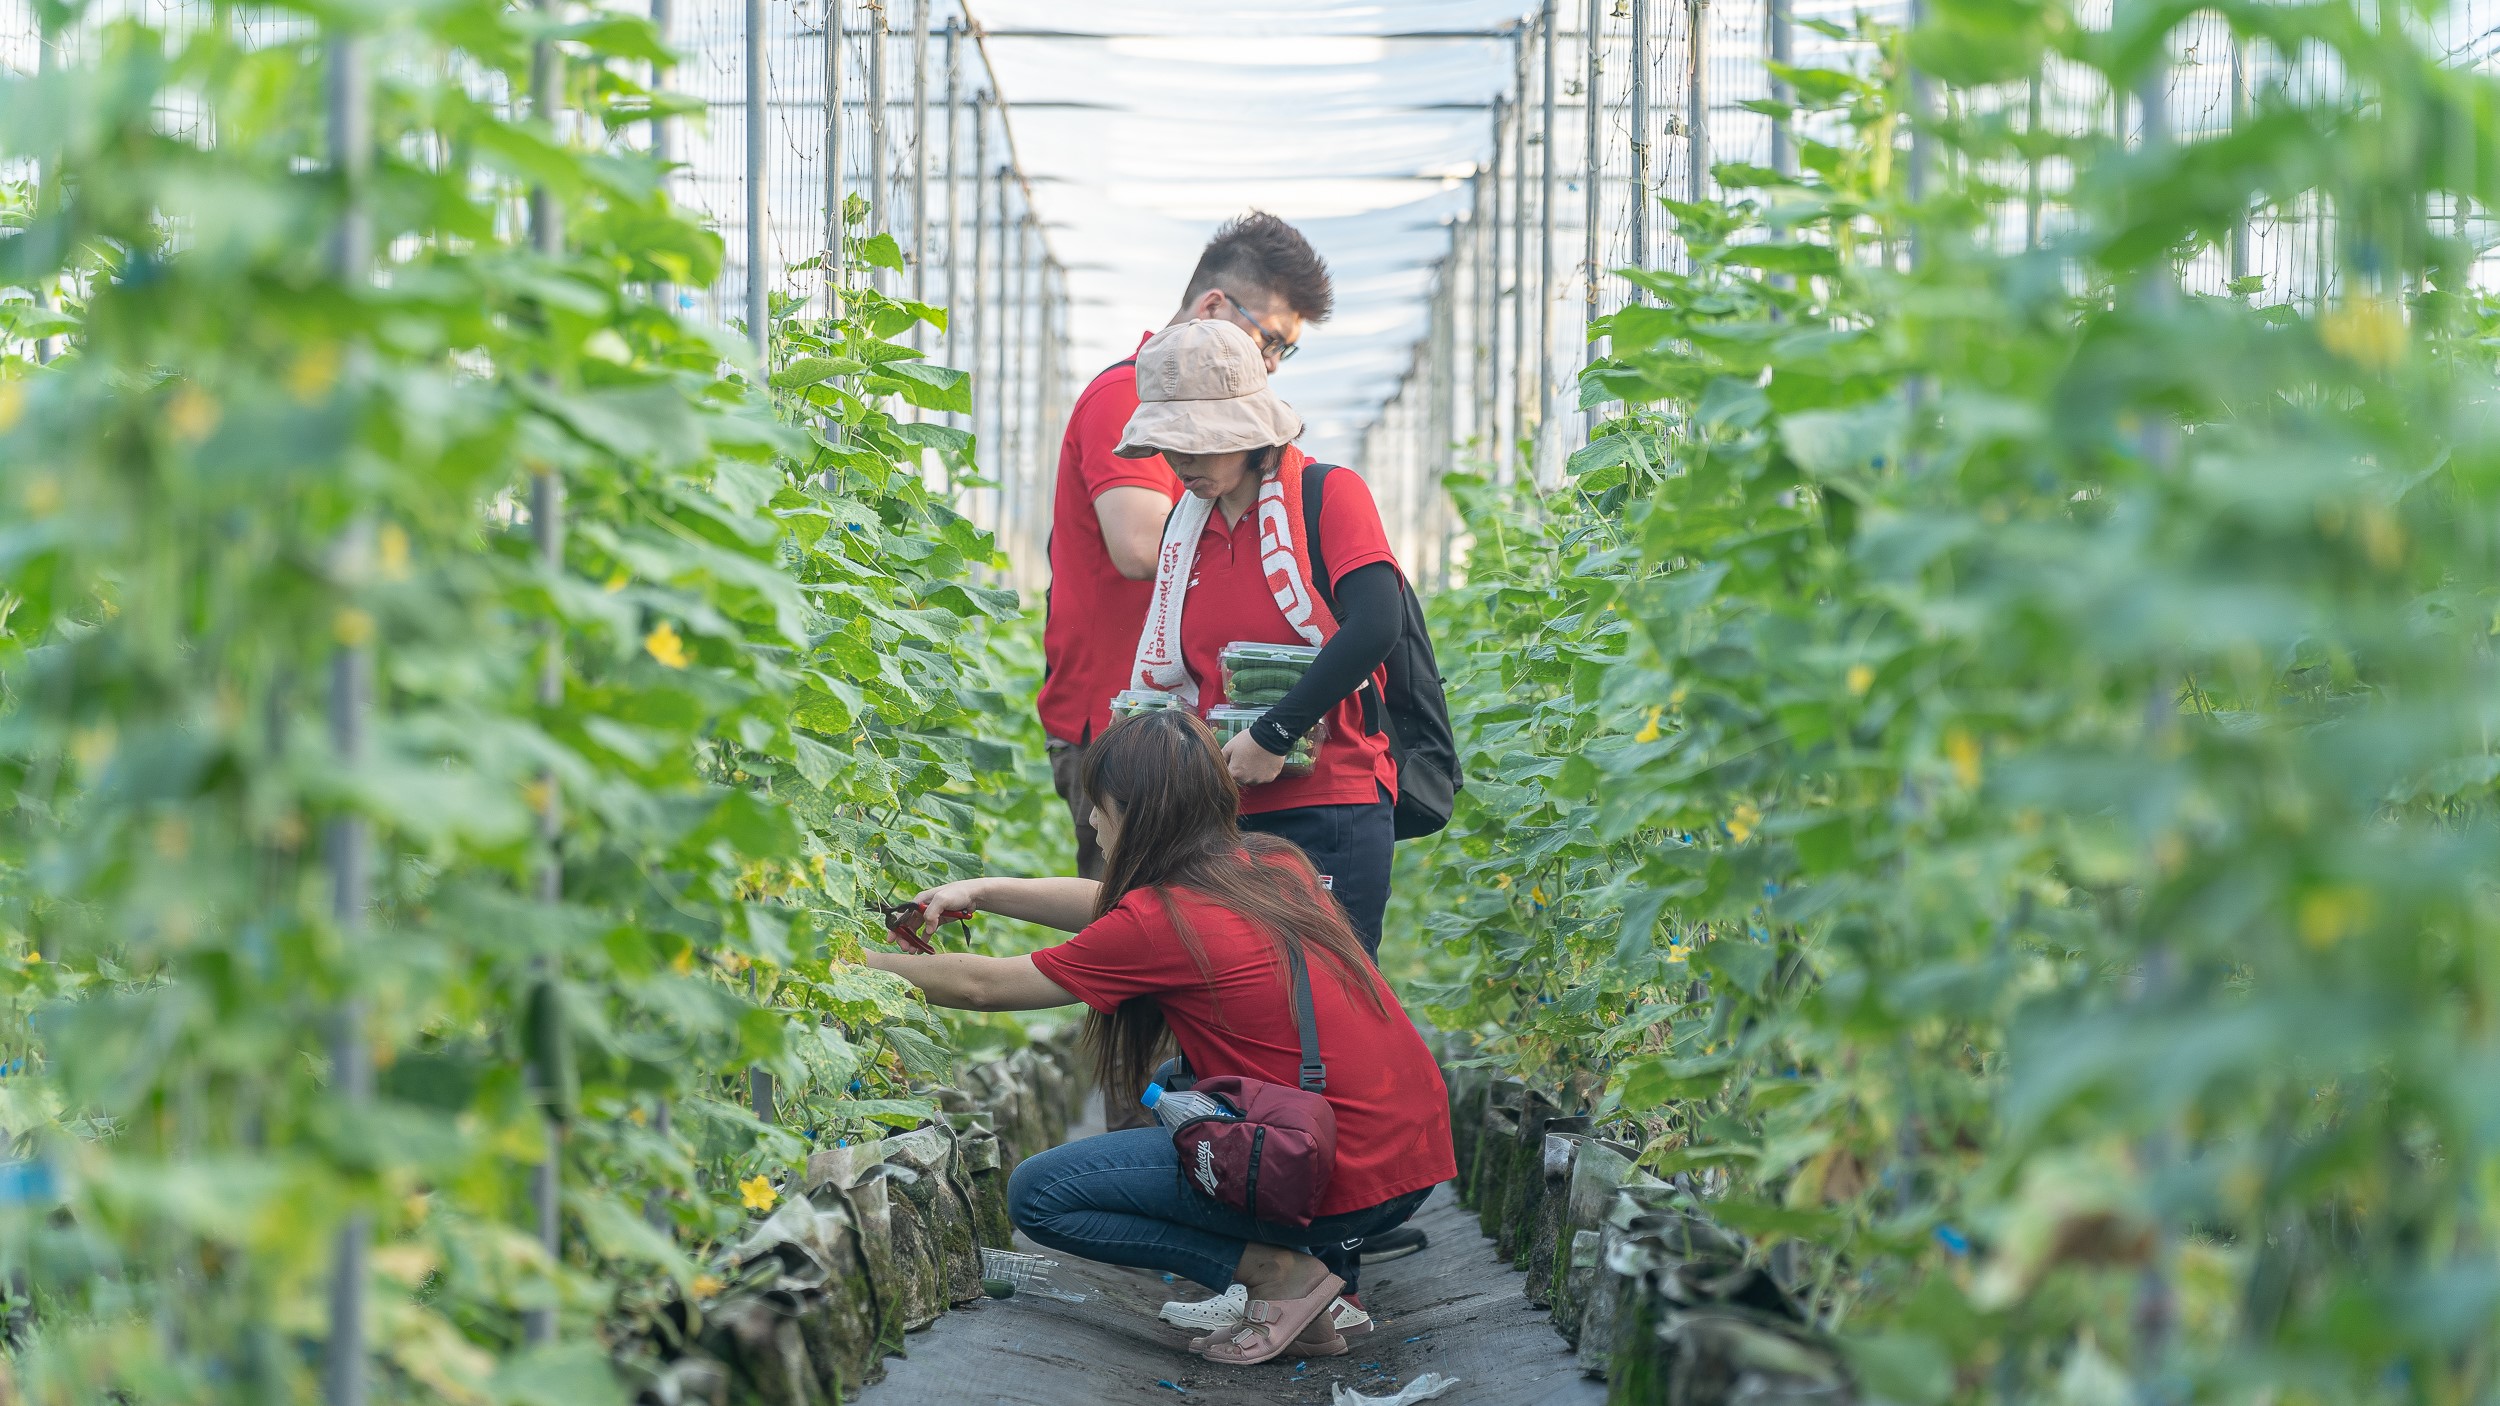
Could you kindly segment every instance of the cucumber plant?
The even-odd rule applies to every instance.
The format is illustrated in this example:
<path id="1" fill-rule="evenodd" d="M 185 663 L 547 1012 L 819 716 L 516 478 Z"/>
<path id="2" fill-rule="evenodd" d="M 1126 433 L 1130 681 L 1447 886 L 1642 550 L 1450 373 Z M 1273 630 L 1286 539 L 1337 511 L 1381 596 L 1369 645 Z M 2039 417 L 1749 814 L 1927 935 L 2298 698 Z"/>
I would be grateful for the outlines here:
<path id="1" fill-rule="evenodd" d="M 962 395 L 963 378 L 894 347 L 894 309 L 857 300 L 836 320 L 785 315 L 772 365 L 649 296 L 715 277 L 720 240 L 669 201 L 651 159 L 612 136 L 667 106 L 633 78 L 663 53 L 645 20 L 604 13 L 555 24 L 480 1 L 316 13 L 274 31 L 229 8 L 177 35 L 135 21 L 85 22 L 84 55 L 0 94 L 0 151 L 45 173 L 0 225 L 0 285 L 76 289 L 36 317 L 30 297 L 0 295 L 18 334 L 61 335 L 57 360 L 0 362 L 0 766 L 12 804 L 0 826 L 0 980 L 7 987 L 0 1246 L 12 1287 L 11 1392 L 35 1400 L 316 1400 L 332 1232 L 356 1211 L 372 1226 L 374 1400 L 617 1400 L 600 1325 L 628 1302 L 702 1291 L 702 1255 L 771 1201 L 810 1145 L 924 1117 L 912 1086 L 945 1071 L 948 1033 L 897 981 L 853 965 L 864 904 L 964 870 L 985 838 L 971 801 L 1018 765 L 1008 703 L 1025 649 L 1012 597 L 971 583 L 996 548 L 923 480 L 921 453 L 968 446 L 893 416 L 893 396 Z M 375 53 L 373 168 L 355 186 L 327 160 L 322 27 L 358 30 Z M 328 741 L 333 664 L 343 646 L 372 658 L 370 743 L 351 761 Z M 374 891 L 362 922 L 339 921 L 327 851 L 352 815 L 371 838 Z M 370 1104 L 344 1099 L 329 1059 L 338 1009 L 358 1003 L 379 1088 Z M 533 40 L 557 43 L 563 128 L 485 95 L 525 89 Z M 352 202 L 388 255 L 373 279 L 340 279 L 327 253 Z M 562 1254 L 543 1252 L 526 1197 L 532 1165 L 559 1160 Z M 536 483 L 558 484 L 565 531 L 552 558 L 535 541 Z M 868 366 L 836 394 L 790 350 L 816 346 Z M 540 252 L 517 216 L 532 195 L 563 245 Z M 1007 844 L 1042 844 L 1048 811 L 1027 806 Z M 775 1075 L 773 1120 L 750 1099 L 757 1070 Z M 524 1342 L 530 1313 L 553 1314 L 553 1344 Z"/>
<path id="2" fill-rule="evenodd" d="M 1798 175 L 1723 166 L 1724 202 L 1669 205 L 1690 267 L 1626 271 L 1645 296 L 1604 321 L 1583 403 L 1618 407 L 1543 502 L 1460 484 L 1475 543 L 1467 585 L 1437 602 L 1472 768 L 1456 826 L 1405 856 L 1399 884 L 1443 949 L 1418 981 L 1442 1022 L 1482 1030 L 1488 1058 L 1590 1095 L 1731 1226 L 1800 1248 L 1786 1263 L 1819 1322 L 1848 1336 L 1863 1386 L 1887 1400 L 2470 1400 L 2500 1385 L 2488 1269 L 2496 1147 L 2480 1107 L 2492 972 L 2492 682 L 2493 309 L 2469 278 L 2480 249 L 2449 211 L 2493 197 L 2494 86 L 2428 47 L 2413 15 L 2335 3 L 2216 8 L 2243 43 L 2328 54 L 2344 83 L 2331 97 L 2265 92 L 2227 136 L 2153 145 L 2025 131 L 2017 92 L 2052 57 L 2128 93 L 2155 84 L 2173 10 L 2090 29 L 2065 7 L 1941 6 L 1873 72 L 1793 74 L 1808 126 Z M 2338 285 L 2304 307 L 2260 287 L 2192 294 L 2178 271 L 2259 207 L 2333 209 Z M 2072 169 L 2068 228 L 2040 248 L 2006 248 L 2004 171 Z M 1946 86 L 1933 116 L 1910 121 L 1910 56 Z"/>

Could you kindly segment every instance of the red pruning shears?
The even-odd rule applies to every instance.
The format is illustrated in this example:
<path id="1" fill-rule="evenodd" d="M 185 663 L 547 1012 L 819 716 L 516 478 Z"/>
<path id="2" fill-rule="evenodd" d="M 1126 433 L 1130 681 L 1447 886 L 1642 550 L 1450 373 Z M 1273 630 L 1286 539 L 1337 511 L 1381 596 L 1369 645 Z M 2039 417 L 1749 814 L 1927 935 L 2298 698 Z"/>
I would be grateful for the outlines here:
<path id="1" fill-rule="evenodd" d="M 916 954 L 931 954 L 937 949 L 921 934 L 920 929 L 926 918 L 926 908 L 917 902 L 907 900 L 891 904 L 870 904 L 870 911 L 877 913 L 885 923 L 890 938 L 905 951 Z M 948 910 L 938 914 L 937 925 L 952 921 L 968 921 L 974 914 L 974 910 Z"/>

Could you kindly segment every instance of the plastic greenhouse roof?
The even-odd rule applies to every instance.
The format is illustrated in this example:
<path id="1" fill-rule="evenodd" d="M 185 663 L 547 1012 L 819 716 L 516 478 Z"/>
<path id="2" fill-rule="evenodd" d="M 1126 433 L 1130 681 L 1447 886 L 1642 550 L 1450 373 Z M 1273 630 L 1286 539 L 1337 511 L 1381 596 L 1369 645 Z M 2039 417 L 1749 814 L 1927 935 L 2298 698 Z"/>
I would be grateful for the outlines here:
<path id="1" fill-rule="evenodd" d="M 1169 320 L 1200 249 L 1219 221 L 1255 207 L 1295 222 L 1326 258 L 1336 278 L 1336 315 L 1305 333 L 1302 351 L 1278 371 L 1275 386 L 1309 421 L 1304 446 L 1342 463 L 1395 388 L 1425 330 L 1434 265 L 1450 250 L 1449 223 L 1470 205 L 1465 179 L 1491 155 L 1493 99 L 1509 85 L 1514 58 L 1507 27 L 1531 11 L 1533 0 L 1381 0 L 1367 4 L 1272 0 L 1253 5 L 1192 0 L 973 0 L 993 73 L 1055 254 L 1068 268 L 1075 370 L 1082 379 L 1131 352 L 1140 334 Z"/>

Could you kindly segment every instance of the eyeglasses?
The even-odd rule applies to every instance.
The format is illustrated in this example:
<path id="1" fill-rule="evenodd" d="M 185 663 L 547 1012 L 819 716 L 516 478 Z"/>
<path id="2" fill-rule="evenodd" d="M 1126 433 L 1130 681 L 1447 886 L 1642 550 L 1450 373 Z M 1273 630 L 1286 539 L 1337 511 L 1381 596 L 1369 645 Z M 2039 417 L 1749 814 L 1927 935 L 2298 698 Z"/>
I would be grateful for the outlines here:
<path id="1" fill-rule="evenodd" d="M 1298 350 L 1298 344 L 1288 340 L 1264 326 L 1240 301 L 1227 291 L 1218 289 L 1221 295 L 1245 321 L 1261 335 L 1261 351 L 1272 353 L 1280 363 L 1291 358 Z"/>

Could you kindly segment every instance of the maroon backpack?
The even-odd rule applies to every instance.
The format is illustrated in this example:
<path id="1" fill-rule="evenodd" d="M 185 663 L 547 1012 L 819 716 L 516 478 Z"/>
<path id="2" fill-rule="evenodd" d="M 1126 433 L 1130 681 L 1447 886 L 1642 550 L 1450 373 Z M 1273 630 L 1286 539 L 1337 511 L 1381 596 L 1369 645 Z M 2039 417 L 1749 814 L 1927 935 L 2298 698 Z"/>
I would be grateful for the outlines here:
<path id="1" fill-rule="evenodd" d="M 1337 1135 L 1333 1110 L 1323 1096 L 1327 1072 L 1320 1056 L 1309 974 L 1301 947 L 1286 944 L 1293 985 L 1294 1015 L 1302 1052 L 1299 1089 L 1238 1075 L 1202 1077 L 1190 1087 L 1223 1103 L 1236 1117 L 1205 1115 L 1172 1128 L 1184 1182 L 1215 1202 L 1263 1221 L 1298 1227 L 1310 1224 L 1330 1181 L 1335 1164 Z"/>

